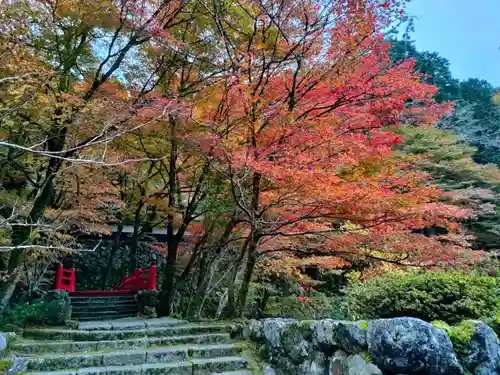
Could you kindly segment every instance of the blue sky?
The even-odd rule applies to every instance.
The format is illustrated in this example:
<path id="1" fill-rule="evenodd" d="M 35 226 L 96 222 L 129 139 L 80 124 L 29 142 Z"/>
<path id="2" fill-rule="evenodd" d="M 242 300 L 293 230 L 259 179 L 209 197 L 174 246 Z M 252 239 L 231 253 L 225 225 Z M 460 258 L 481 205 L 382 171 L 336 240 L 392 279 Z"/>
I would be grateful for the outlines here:
<path id="1" fill-rule="evenodd" d="M 452 73 L 456 78 L 463 79 L 471 77 L 486 79 L 495 86 L 500 86 L 500 0 L 412 0 L 408 7 L 409 15 L 416 16 L 415 23 L 415 31 L 412 36 L 419 50 L 435 51 L 450 61 Z"/>

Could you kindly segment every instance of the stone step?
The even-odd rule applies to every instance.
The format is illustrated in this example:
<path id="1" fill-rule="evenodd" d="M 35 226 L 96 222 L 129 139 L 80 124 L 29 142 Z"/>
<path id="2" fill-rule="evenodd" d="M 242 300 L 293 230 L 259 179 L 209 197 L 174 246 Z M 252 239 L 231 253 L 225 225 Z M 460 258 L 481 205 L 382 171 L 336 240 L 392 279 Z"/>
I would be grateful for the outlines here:
<path id="1" fill-rule="evenodd" d="M 102 305 L 98 306 L 94 305 L 82 306 L 72 306 L 72 310 L 75 311 L 81 312 L 90 311 L 95 311 L 116 310 L 128 310 L 132 309 L 137 310 L 137 304 L 133 303 L 135 304 L 129 304 L 107 305 Z"/>
<path id="2" fill-rule="evenodd" d="M 105 309 L 99 310 L 72 310 L 72 316 L 81 316 L 90 317 L 94 315 L 100 316 L 104 315 L 123 314 L 136 314 L 138 310 L 137 307 L 128 308 L 124 309 L 114 309 L 110 307 Z"/>
<path id="3" fill-rule="evenodd" d="M 125 366 L 90 367 L 85 368 L 52 372 L 29 372 L 24 375 L 207 375 L 211 374 L 215 371 L 220 371 L 232 372 L 246 368 L 247 362 L 244 358 L 238 357 L 222 357 L 224 358 L 204 359 L 196 359 L 191 361 L 187 361 L 168 363 L 161 363 L 137 365 Z"/>
<path id="4" fill-rule="evenodd" d="M 96 322 L 81 322 L 78 329 L 87 331 L 102 330 L 107 331 L 111 330 L 115 331 L 120 330 L 139 330 L 147 328 L 162 328 L 171 327 L 179 325 L 184 325 L 188 323 L 187 321 L 166 317 L 149 319 L 145 320 L 136 318 L 129 318 Z"/>
<path id="5" fill-rule="evenodd" d="M 196 344 L 207 344 L 230 343 L 230 335 L 227 333 L 217 333 L 215 334 L 193 335 L 166 337 L 156 337 L 109 341 L 81 341 L 77 342 L 67 341 L 36 341 L 15 343 L 11 346 L 11 350 L 14 354 L 21 355 L 40 353 L 69 353 L 73 352 L 86 353 L 113 349 L 118 350 L 124 350 L 143 349 L 158 346 L 166 346 Z"/>
<path id="6" fill-rule="evenodd" d="M 79 301 L 72 301 L 71 304 L 74 308 L 98 307 L 113 306 L 136 306 L 137 302 L 133 299 L 132 300 L 114 301 L 95 301 L 91 302 Z"/>
<path id="7" fill-rule="evenodd" d="M 85 354 L 78 353 L 42 355 L 38 354 L 23 357 L 27 362 L 28 369 L 38 371 L 54 371 L 77 368 L 77 369 L 93 367 L 120 366 L 128 366 L 135 365 L 179 362 L 183 362 L 189 359 L 197 360 L 218 357 L 230 357 L 235 355 L 239 352 L 239 348 L 233 344 L 219 344 L 217 345 L 194 345 L 186 346 L 142 349 L 107 352 L 96 352 Z"/>
<path id="8" fill-rule="evenodd" d="M 137 313 L 138 309 L 137 306 L 123 307 L 117 307 L 110 306 L 106 307 L 97 308 L 77 309 L 72 309 L 72 316 L 89 316 L 96 315 L 117 314 L 124 314 Z"/>
<path id="9" fill-rule="evenodd" d="M 215 373 L 220 372 L 230 372 L 245 369 L 248 363 L 247 360 L 241 357 L 218 357 L 220 358 L 198 359 L 193 361 L 193 375 L 198 375 Z"/>
<path id="10" fill-rule="evenodd" d="M 77 320 L 81 322 L 90 321 L 95 321 L 99 320 L 100 321 L 114 319 L 121 319 L 134 316 L 138 313 L 137 312 L 135 313 L 118 313 L 112 314 L 94 315 L 88 316 L 84 315 L 80 316 L 73 316 L 72 314 L 72 319 Z"/>
<path id="11" fill-rule="evenodd" d="M 40 340 L 62 340 L 85 341 L 120 340 L 144 337 L 162 337 L 181 336 L 197 334 L 218 333 L 223 333 L 228 332 L 231 326 L 220 324 L 193 324 L 177 325 L 166 327 L 153 328 L 155 323 L 151 323 L 138 321 L 138 323 L 146 324 L 147 329 L 126 329 L 120 330 L 117 322 L 102 322 L 102 326 L 94 322 L 89 322 L 89 325 L 82 324 L 79 330 L 55 329 L 49 328 L 25 329 L 23 333 L 24 337 Z M 123 322 L 126 328 L 129 322 Z"/>
<path id="12" fill-rule="evenodd" d="M 89 299 L 84 298 L 76 299 L 71 299 L 71 304 L 76 307 L 89 306 L 112 306 L 120 304 L 135 304 L 137 303 L 134 297 L 114 298 L 104 297 L 106 298 L 100 299 L 95 298 Z"/>
<path id="13" fill-rule="evenodd" d="M 104 297 L 82 298 L 84 297 L 76 298 L 71 298 L 71 303 L 74 304 L 104 304 L 125 303 L 129 303 L 136 302 L 135 297 L 131 296 L 125 296 L 121 297 Z"/>

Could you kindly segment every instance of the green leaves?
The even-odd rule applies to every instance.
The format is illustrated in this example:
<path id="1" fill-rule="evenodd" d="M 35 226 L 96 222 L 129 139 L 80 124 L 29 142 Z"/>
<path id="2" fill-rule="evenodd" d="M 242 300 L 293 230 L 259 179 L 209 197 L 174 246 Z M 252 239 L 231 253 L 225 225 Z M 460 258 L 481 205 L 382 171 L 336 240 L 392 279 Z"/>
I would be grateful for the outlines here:
<path id="1" fill-rule="evenodd" d="M 467 319 L 478 319 L 484 316 L 488 316 L 499 308 L 500 292 L 500 284 L 497 278 L 470 273 L 466 274 L 458 272 L 434 271 L 424 272 L 395 273 L 362 282 L 353 283 L 346 289 L 346 296 L 350 314 L 352 319 L 388 318 L 402 316 L 410 316 L 429 321 L 436 320 L 442 320 L 448 323 L 455 323 Z"/>

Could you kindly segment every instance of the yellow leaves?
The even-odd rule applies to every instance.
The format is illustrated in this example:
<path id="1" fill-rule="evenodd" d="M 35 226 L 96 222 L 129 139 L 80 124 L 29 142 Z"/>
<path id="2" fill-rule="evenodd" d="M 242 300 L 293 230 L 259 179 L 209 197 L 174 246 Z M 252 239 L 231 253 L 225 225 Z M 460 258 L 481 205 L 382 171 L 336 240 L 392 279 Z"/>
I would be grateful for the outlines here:
<path id="1" fill-rule="evenodd" d="M 367 229 L 362 228 L 359 224 L 354 223 L 348 220 L 345 220 L 340 226 L 339 230 L 342 232 L 356 233 L 358 234 L 367 235 L 371 232 Z"/>
<path id="2" fill-rule="evenodd" d="M 498 106 L 500 106 L 500 92 L 498 92 L 494 94 L 492 99 L 494 104 Z"/>
<path id="3" fill-rule="evenodd" d="M 105 28 L 105 29 L 119 25 L 119 20 L 113 16 L 117 14 L 117 10 L 114 3 L 110 0 L 95 0 L 91 1 L 83 0 L 58 0 L 57 5 L 56 12 L 59 17 L 64 17 L 71 18 L 82 21 L 84 26 L 87 27 L 95 26 Z"/>

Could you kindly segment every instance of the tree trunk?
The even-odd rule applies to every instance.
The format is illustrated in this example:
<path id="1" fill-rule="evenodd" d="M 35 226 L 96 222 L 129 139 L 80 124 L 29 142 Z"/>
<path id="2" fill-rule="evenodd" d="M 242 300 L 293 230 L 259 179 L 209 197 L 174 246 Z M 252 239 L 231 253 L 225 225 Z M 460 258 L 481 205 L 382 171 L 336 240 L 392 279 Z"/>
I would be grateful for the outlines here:
<path id="1" fill-rule="evenodd" d="M 251 237 L 248 237 L 243 244 L 241 248 L 239 256 L 234 267 L 231 272 L 228 283 L 228 293 L 227 310 L 226 317 L 233 318 L 237 316 L 237 311 L 235 295 L 235 285 L 236 279 L 240 266 L 240 265 L 245 257 L 249 243 Z"/>
<path id="2" fill-rule="evenodd" d="M 241 316 L 243 314 L 246 304 L 247 297 L 250 283 L 252 279 L 253 273 L 257 259 L 257 251 L 258 243 L 260 239 L 260 234 L 252 232 L 250 236 L 251 238 L 248 249 L 248 256 L 243 279 L 242 284 L 239 291 L 237 303 L 237 316 Z"/>
<path id="3" fill-rule="evenodd" d="M 134 230 L 131 241 L 131 246 L 129 255 L 128 270 L 128 275 L 132 275 L 137 268 L 137 258 L 139 243 L 140 236 L 139 232 L 140 226 L 140 215 L 143 205 L 142 201 L 143 200 L 139 201 L 135 212 L 134 223 Z"/>
<path id="4" fill-rule="evenodd" d="M 247 296 L 250 284 L 257 259 L 257 248 L 261 237 L 258 220 L 259 218 L 260 194 L 261 182 L 261 174 L 254 171 L 252 181 L 252 199 L 251 201 L 252 227 L 249 237 L 247 262 L 243 279 L 242 284 L 240 288 L 236 305 L 237 310 L 235 315 L 240 316 L 245 309 Z"/>
<path id="5" fill-rule="evenodd" d="M 118 230 L 114 235 L 114 237 L 111 251 L 107 266 L 104 275 L 102 283 L 102 289 L 105 290 L 107 286 L 108 282 L 109 278 L 110 279 L 115 257 L 120 247 L 120 240 L 123 229 L 124 226 L 122 222 L 118 225 Z"/>
<path id="6" fill-rule="evenodd" d="M 14 292 L 18 282 L 21 276 L 21 268 L 19 268 L 10 273 L 9 277 L 3 284 L 0 293 L 0 309 L 2 316 L 9 303 L 10 299 Z"/>
<path id="7" fill-rule="evenodd" d="M 158 311 L 161 316 L 165 316 L 170 315 L 175 285 L 175 278 L 177 257 L 178 243 L 175 236 L 172 236 L 172 238 L 169 238 L 168 245 L 168 251 L 167 255 L 166 264 L 163 269 L 162 276 L 162 289 L 160 295 L 159 302 Z"/>
<path id="8" fill-rule="evenodd" d="M 193 300 L 194 302 L 192 306 L 190 306 L 190 311 L 187 312 L 187 316 L 191 318 L 195 318 L 196 317 L 202 301 L 203 297 L 204 296 L 210 281 L 210 273 L 206 271 L 208 271 L 210 267 L 205 255 L 200 260 L 198 272 L 198 279 L 196 284 L 196 289 Z"/>
<path id="9" fill-rule="evenodd" d="M 176 268 L 178 244 L 181 233 L 175 233 L 173 212 L 167 216 L 167 246 L 168 250 L 166 264 L 163 270 L 163 275 L 162 290 L 160 294 L 160 302 L 158 312 L 162 315 L 170 315 L 173 299 Z M 172 212 L 176 209 L 177 180 L 177 169 L 178 147 L 176 137 L 176 119 L 172 116 L 169 117 L 170 131 L 170 140 L 171 144 L 168 177 L 169 192 L 168 205 Z"/>

